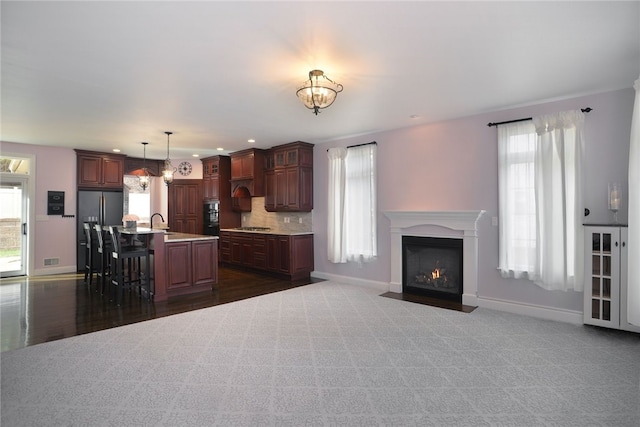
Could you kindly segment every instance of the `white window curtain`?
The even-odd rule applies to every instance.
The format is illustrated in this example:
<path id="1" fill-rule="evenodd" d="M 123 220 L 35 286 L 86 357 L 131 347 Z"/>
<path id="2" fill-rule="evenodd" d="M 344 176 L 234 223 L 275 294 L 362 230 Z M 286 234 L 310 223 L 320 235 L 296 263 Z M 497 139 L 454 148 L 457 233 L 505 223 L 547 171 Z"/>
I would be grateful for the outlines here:
<path id="1" fill-rule="evenodd" d="M 498 128 L 499 144 L 500 250 L 499 268 L 503 277 L 527 278 L 547 290 L 583 290 L 582 271 L 583 238 L 580 227 L 582 201 L 581 196 L 584 143 L 583 130 L 584 114 L 578 110 L 536 117 L 532 121 L 502 125 Z"/>
<path id="2" fill-rule="evenodd" d="M 346 234 L 346 248 L 348 261 L 369 261 L 377 257 L 377 224 L 376 217 L 377 213 L 376 196 L 376 144 L 367 144 L 348 148 L 346 161 L 345 212 Z"/>
<path id="3" fill-rule="evenodd" d="M 373 260 L 377 255 L 377 235 L 376 172 L 376 144 L 367 144 L 365 145 L 346 148 L 333 148 L 328 150 L 329 165 L 328 202 L 328 258 L 331 263 L 343 263 L 349 261 L 363 262 Z"/>
<path id="4" fill-rule="evenodd" d="M 536 212 L 534 180 L 535 182 L 534 166 L 536 141 L 535 128 L 531 121 L 524 121 L 498 126 L 499 188 L 499 268 L 503 277 L 524 278 L 532 278 L 528 275 L 535 271 L 536 239 Z"/>
<path id="5" fill-rule="evenodd" d="M 629 159 L 629 197 L 628 230 L 628 273 L 627 278 L 628 282 L 627 311 L 628 322 L 634 325 L 640 326 L 640 263 L 637 261 L 640 260 L 640 78 L 635 81 L 634 87 L 636 91 L 632 120 Z"/>
<path id="6" fill-rule="evenodd" d="M 345 263 L 347 260 L 346 245 L 346 241 L 344 237 L 345 229 L 344 215 L 345 211 L 345 159 L 347 155 L 347 148 L 330 148 L 327 152 L 329 165 L 328 182 L 328 222 L 327 226 L 328 252 L 328 260 L 333 263 Z"/>

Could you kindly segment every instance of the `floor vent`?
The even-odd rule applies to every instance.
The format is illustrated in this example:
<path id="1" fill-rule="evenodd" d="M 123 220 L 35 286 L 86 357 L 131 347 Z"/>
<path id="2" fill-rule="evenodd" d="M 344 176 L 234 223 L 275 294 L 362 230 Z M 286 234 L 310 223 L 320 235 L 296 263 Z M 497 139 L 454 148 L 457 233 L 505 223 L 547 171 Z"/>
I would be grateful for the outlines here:
<path id="1" fill-rule="evenodd" d="M 60 261 L 60 259 L 58 258 L 48 258 L 44 259 L 44 264 L 45 266 L 58 265 Z"/>

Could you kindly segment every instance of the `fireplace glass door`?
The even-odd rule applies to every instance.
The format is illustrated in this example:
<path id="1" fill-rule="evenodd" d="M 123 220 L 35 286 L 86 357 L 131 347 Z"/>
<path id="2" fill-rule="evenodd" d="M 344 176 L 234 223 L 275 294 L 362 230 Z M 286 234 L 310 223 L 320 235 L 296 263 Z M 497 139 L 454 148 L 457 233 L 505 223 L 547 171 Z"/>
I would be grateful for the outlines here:
<path id="1" fill-rule="evenodd" d="M 409 236 L 402 236 L 403 264 L 403 292 L 416 294 L 458 302 L 462 301 L 463 280 L 462 269 L 462 253 L 463 243 L 462 239 Z"/>

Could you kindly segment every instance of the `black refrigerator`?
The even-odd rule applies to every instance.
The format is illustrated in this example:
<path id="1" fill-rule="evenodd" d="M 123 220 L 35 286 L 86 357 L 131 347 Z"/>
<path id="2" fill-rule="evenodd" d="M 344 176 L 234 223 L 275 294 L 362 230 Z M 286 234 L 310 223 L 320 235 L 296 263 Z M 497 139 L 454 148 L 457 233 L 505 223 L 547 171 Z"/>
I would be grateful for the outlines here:
<path id="1" fill-rule="evenodd" d="M 124 196 L 122 191 L 99 191 L 78 190 L 77 211 L 77 272 L 84 272 L 86 259 L 86 240 L 83 226 L 83 222 L 92 221 L 104 226 L 115 225 L 122 225 Z"/>

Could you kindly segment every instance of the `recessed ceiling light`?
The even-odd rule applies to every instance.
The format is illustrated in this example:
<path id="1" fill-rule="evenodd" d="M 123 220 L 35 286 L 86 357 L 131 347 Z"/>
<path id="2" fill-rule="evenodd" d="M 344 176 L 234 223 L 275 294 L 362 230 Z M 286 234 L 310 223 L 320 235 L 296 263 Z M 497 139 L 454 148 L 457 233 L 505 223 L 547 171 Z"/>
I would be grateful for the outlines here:
<path id="1" fill-rule="evenodd" d="M 192 157 L 199 157 L 199 154 L 193 154 Z"/>
<path id="2" fill-rule="evenodd" d="M 255 143 L 255 139 L 249 139 L 248 142 L 251 143 Z"/>
<path id="3" fill-rule="evenodd" d="M 217 151 L 224 151 L 224 148 L 220 147 L 219 148 L 218 146 Z"/>
<path id="4" fill-rule="evenodd" d="M 111 151 L 118 153 L 122 150 L 116 148 Z"/>

